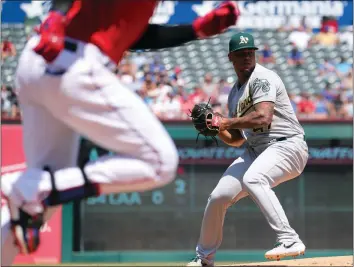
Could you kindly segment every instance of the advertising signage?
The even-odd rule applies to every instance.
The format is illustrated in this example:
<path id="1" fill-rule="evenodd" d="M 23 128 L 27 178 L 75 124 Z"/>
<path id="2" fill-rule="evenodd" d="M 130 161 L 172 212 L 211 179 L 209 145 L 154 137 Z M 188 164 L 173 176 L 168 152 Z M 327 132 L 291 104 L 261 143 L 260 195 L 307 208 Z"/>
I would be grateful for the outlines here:
<path id="1" fill-rule="evenodd" d="M 243 29 L 262 29 L 266 28 L 271 29 L 276 29 L 283 25 L 287 25 L 298 26 L 305 16 L 306 22 L 310 27 L 317 29 L 321 27 L 321 20 L 323 16 L 335 16 L 338 20 L 339 26 L 349 26 L 353 24 L 353 1 L 238 1 L 242 16 L 240 18 L 237 27 Z M 153 17 L 150 23 L 169 24 L 183 24 L 190 23 L 198 16 L 204 15 L 221 3 L 221 1 L 161 1 L 157 8 Z M 2 2 L 2 23 L 24 23 L 37 20 L 38 22 L 44 18 L 50 7 L 52 1 L 12 1 L 6 0 Z"/>

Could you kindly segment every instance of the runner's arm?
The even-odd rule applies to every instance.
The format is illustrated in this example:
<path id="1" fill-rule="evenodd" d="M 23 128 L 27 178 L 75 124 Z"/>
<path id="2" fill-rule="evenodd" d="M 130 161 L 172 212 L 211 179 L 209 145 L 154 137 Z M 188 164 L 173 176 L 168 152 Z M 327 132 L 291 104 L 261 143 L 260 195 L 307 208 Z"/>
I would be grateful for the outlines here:
<path id="1" fill-rule="evenodd" d="M 192 24 L 188 25 L 163 25 L 149 24 L 147 29 L 142 36 L 130 49 L 131 50 L 157 49 L 168 48 L 178 46 L 197 39 L 198 38 L 192 26 Z"/>

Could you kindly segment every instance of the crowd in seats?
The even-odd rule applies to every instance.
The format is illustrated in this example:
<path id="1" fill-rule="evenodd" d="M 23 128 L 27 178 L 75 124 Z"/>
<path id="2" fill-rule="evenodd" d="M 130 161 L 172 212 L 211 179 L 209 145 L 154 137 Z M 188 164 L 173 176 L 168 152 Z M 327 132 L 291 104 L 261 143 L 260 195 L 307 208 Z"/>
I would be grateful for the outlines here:
<path id="1" fill-rule="evenodd" d="M 203 81 L 198 85 L 189 87 L 182 77 L 182 72 L 181 68 L 177 66 L 169 73 L 161 62 L 161 58 L 158 56 L 154 57 L 150 63 L 148 59 L 143 53 L 126 53 L 125 57 L 122 61 L 119 68 L 118 76 L 123 83 L 137 93 L 159 118 L 165 120 L 173 120 L 188 119 L 189 114 L 195 103 L 206 102 L 210 99 L 210 103 L 218 110 L 225 110 L 227 103 L 227 96 L 232 87 L 226 83 L 225 79 L 216 79 L 211 73 L 207 73 L 204 77 Z"/>
<path id="2" fill-rule="evenodd" d="M 4 119 L 16 119 L 20 117 L 20 111 L 15 93 L 13 91 L 11 86 L 2 85 L 1 88 L 1 118 Z"/>
<path id="3" fill-rule="evenodd" d="M 332 62 L 326 57 L 318 67 L 318 76 L 326 81 L 325 86 L 322 91 L 320 91 L 310 94 L 305 91 L 298 95 L 290 94 L 290 98 L 299 118 L 308 118 L 321 119 L 336 118 L 351 119 L 353 116 L 353 70 L 352 65 L 345 61 L 345 60 L 342 56 L 339 63 Z"/>
<path id="4" fill-rule="evenodd" d="M 209 71 L 201 76 L 198 83 L 187 82 L 183 67 L 176 65 L 166 67 L 163 54 L 159 52 L 150 54 L 140 51 L 126 53 L 118 68 L 117 75 L 123 83 L 140 96 L 143 100 L 161 120 L 181 120 L 188 119 L 190 111 L 196 103 L 209 101 L 215 110 L 225 115 L 228 115 L 227 104 L 228 95 L 233 85 L 234 80 L 230 79 L 230 74 L 221 77 Z M 303 88 L 299 91 L 288 90 L 289 96 L 294 109 L 299 118 L 316 119 L 325 119 L 340 118 L 345 119 L 353 117 L 353 76 L 352 61 L 348 63 L 348 58 L 343 57 L 334 59 L 326 56 L 316 67 L 318 77 L 325 81 L 323 89 L 314 92 L 309 88 Z M 338 44 L 344 44 L 352 50 L 352 35 L 352 27 L 341 31 L 331 25 L 323 27 L 320 32 L 315 33 L 304 24 L 299 27 L 278 29 L 279 32 L 286 32 L 288 40 L 291 45 L 288 57 L 283 61 L 287 68 L 296 70 L 303 68 L 307 63 L 304 54 L 309 54 L 310 47 L 324 46 L 330 49 Z M 9 86 L 2 85 L 1 103 L 2 107 L 2 118 L 16 118 L 20 115 L 16 97 Z M 265 65 L 278 67 L 279 61 L 279 53 L 272 51 L 272 45 L 262 44 L 261 49 L 257 51 L 257 58 L 258 62 Z M 2 56 L 8 58 L 19 53 L 9 41 L 5 40 L 2 46 Z"/>
<path id="5" fill-rule="evenodd" d="M 353 26 L 346 26 L 341 29 L 338 25 L 338 21 L 334 18 L 330 17 L 323 17 L 322 20 L 321 27 L 319 31 L 315 31 L 307 25 L 305 16 L 302 20 L 298 27 L 289 26 L 285 26 L 278 29 L 278 31 L 284 32 L 284 31 L 289 33 L 288 38 L 289 42 L 294 44 L 300 51 L 303 51 L 314 45 L 318 45 L 326 47 L 331 48 L 343 43 L 347 45 L 348 49 L 353 49 Z"/>
<path id="6" fill-rule="evenodd" d="M 141 53 L 135 54 L 127 54 L 121 65 L 118 75 L 123 81 L 141 96 L 146 103 L 154 112 L 158 117 L 164 120 L 179 119 L 187 119 L 189 111 L 195 103 L 210 101 L 215 110 L 223 114 L 227 115 L 227 97 L 234 84 L 229 84 L 225 78 L 214 77 L 211 73 L 207 73 L 199 84 L 189 88 L 183 79 L 182 71 L 178 66 L 170 73 L 165 69 L 159 58 L 155 57 L 151 62 Z M 340 82 L 337 87 L 332 86 L 332 83 L 327 82 L 323 91 L 310 94 L 305 91 L 299 94 L 288 93 L 292 104 L 299 118 L 314 119 L 332 119 L 338 118 L 347 119 L 353 117 L 353 104 L 352 65 L 341 58 L 340 63 L 336 64 L 332 63 L 327 59 L 318 66 L 318 76 L 329 77 L 334 74 Z M 271 51 L 267 52 L 268 47 L 266 45 L 264 50 L 259 51 L 259 62 L 274 62 L 274 58 Z M 297 64 L 288 60 L 289 65 Z"/>
<path id="7" fill-rule="evenodd" d="M 1 58 L 3 63 L 5 59 L 11 57 L 9 58 L 16 56 L 17 51 L 15 45 L 10 41 L 6 39 L 1 42 Z"/>
<path id="8" fill-rule="evenodd" d="M 334 118 L 351 119 L 353 116 L 353 63 L 343 56 L 340 56 L 333 59 L 325 55 L 321 62 L 317 63 L 317 77 L 324 82 L 323 88 L 310 93 L 305 89 L 295 92 L 289 92 L 289 96 L 294 109 L 299 118 L 320 119 L 329 119 Z M 340 29 L 335 19 L 325 17 L 320 31 L 314 32 L 311 28 L 307 26 L 304 19 L 299 27 L 281 27 L 278 32 L 288 32 L 288 43 L 292 46 L 287 59 L 288 66 L 300 69 L 306 64 L 306 60 L 303 54 L 306 53 L 310 54 L 312 51 L 320 53 L 321 50 L 327 52 L 338 48 L 338 46 L 344 47 L 346 51 L 353 51 L 353 27 L 350 26 Z M 274 63 L 273 50 L 266 44 L 260 52 L 259 62 L 264 63 Z M 312 48 L 316 49 L 310 50 Z"/>
<path id="9" fill-rule="evenodd" d="M 170 73 L 165 69 L 160 57 L 156 56 L 149 62 L 148 58 L 142 53 L 128 54 L 123 61 L 118 75 L 142 97 L 158 117 L 165 120 L 174 119 L 187 119 L 189 111 L 195 103 L 210 101 L 215 110 L 223 114 L 228 115 L 227 104 L 228 95 L 233 85 L 227 82 L 227 77 L 215 77 L 210 73 L 206 73 L 199 84 L 188 87 L 183 78 L 183 70 L 177 66 Z M 353 117 L 353 74 L 352 65 L 342 55 L 338 62 L 332 62 L 329 58 L 325 58 L 317 67 L 318 75 L 325 83 L 323 90 L 310 93 L 305 89 L 298 93 L 289 92 L 291 103 L 298 117 L 304 119 L 348 119 Z M 347 27 L 345 31 L 339 32 L 337 27 L 330 23 L 324 26 L 319 32 L 315 33 L 303 23 L 299 28 L 288 29 L 288 41 L 293 46 L 286 61 L 289 67 L 301 68 L 306 62 L 303 54 L 310 46 L 321 46 L 332 48 L 340 43 L 344 43 L 351 50 L 353 45 L 345 36 L 352 32 L 352 27 Z M 257 58 L 260 64 L 276 64 L 276 59 L 270 46 L 266 44 L 258 51 Z"/>

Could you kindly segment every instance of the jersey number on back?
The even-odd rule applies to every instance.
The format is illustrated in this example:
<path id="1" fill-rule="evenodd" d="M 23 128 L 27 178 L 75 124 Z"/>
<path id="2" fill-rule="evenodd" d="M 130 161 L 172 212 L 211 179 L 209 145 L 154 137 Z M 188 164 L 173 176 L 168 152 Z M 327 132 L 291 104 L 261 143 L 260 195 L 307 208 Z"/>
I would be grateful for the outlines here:
<path id="1" fill-rule="evenodd" d="M 271 124 L 267 125 L 269 126 L 257 128 L 253 128 L 253 132 L 258 133 L 256 132 L 261 132 L 262 133 L 267 131 L 270 130 L 271 126 Z"/>

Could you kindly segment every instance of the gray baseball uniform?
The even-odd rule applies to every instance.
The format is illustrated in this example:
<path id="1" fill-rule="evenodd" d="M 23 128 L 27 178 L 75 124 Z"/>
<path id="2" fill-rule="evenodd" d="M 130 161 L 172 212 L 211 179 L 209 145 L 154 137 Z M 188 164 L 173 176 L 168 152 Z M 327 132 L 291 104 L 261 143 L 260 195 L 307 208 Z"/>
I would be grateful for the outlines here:
<path id="1" fill-rule="evenodd" d="M 222 240 L 223 223 L 227 208 L 245 196 L 250 196 L 259 207 L 269 224 L 276 233 L 278 241 L 283 242 L 300 241 L 296 232 L 291 227 L 281 205 L 272 188 L 301 174 L 308 160 L 308 148 L 304 138 L 304 131 L 297 119 L 292 107 L 282 80 L 276 73 L 258 64 L 257 65 L 250 78 L 242 87 L 238 88 L 236 83 L 229 95 L 229 116 L 236 116 L 240 117 L 254 110 L 254 105 L 260 102 L 267 101 L 274 102 L 275 106 L 272 122 L 268 127 L 256 129 L 245 129 L 241 131 L 246 141 L 246 148 L 242 156 L 236 159 L 228 168 L 222 176 L 218 184 L 209 197 L 203 219 L 199 241 L 196 250 L 198 257 L 213 262 L 216 251 L 220 245 Z"/>

